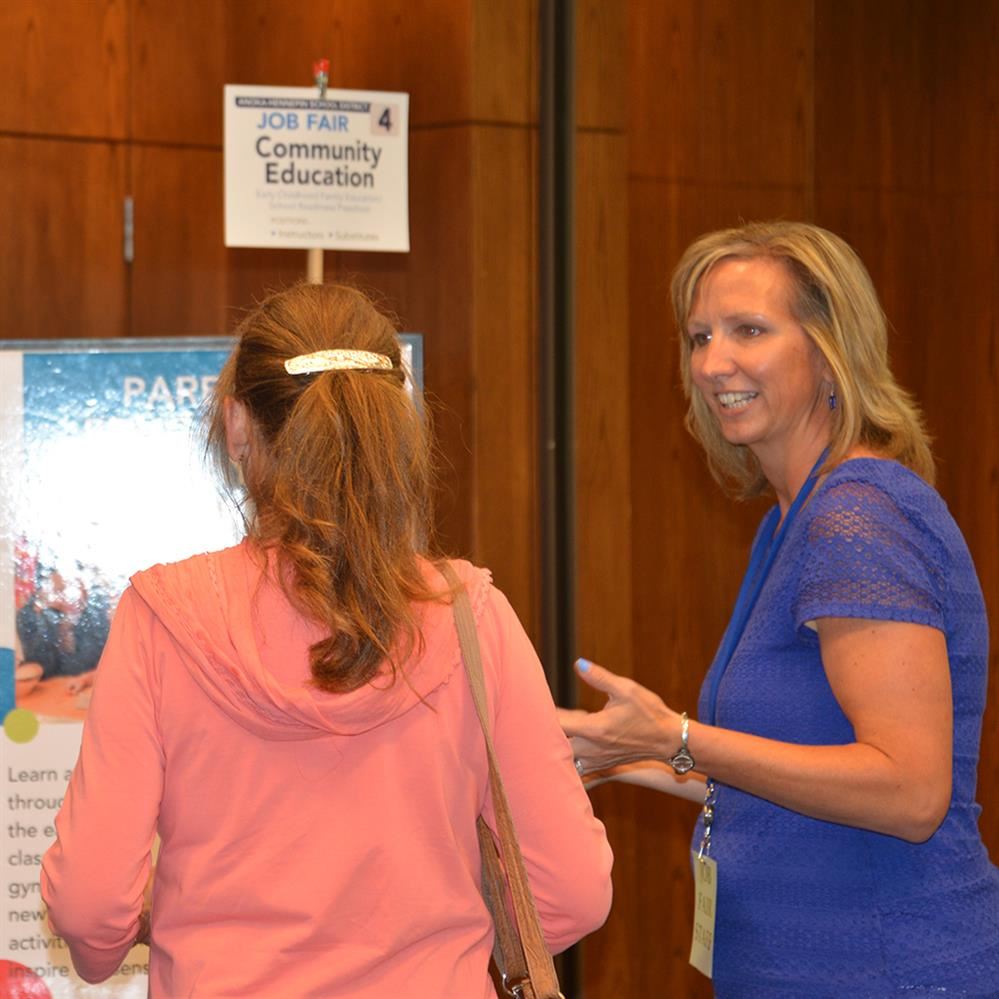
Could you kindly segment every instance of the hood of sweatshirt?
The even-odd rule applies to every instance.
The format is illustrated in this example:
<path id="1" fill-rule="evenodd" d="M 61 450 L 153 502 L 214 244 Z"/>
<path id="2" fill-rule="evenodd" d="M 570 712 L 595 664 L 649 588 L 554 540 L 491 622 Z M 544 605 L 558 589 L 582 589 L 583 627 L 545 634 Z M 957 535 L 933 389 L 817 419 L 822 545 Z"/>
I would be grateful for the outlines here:
<path id="1" fill-rule="evenodd" d="M 359 734 L 394 720 L 424 701 L 462 669 L 461 653 L 449 603 L 435 601 L 418 604 L 415 614 L 422 640 L 394 676 L 385 663 L 370 682 L 348 693 L 326 693 L 309 684 L 308 646 L 325 636 L 323 630 L 305 619 L 292 607 L 275 579 L 273 558 L 267 571 L 249 540 L 241 545 L 166 565 L 157 565 L 132 577 L 131 585 L 171 636 L 180 661 L 207 696 L 236 723 L 262 737 L 277 740 L 302 740 L 325 736 Z M 452 564 L 468 590 L 477 621 L 486 602 L 491 581 L 488 571 L 458 560 Z M 430 562 L 422 566 L 431 589 L 444 595 L 449 587 Z"/>

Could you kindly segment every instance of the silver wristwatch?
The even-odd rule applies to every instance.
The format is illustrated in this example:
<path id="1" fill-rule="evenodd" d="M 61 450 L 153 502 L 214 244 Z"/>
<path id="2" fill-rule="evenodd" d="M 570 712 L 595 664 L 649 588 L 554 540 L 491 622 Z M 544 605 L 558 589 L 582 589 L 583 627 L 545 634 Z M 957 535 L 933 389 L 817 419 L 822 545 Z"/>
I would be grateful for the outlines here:
<path id="1" fill-rule="evenodd" d="M 676 774 L 681 775 L 686 774 L 695 767 L 695 761 L 688 748 L 689 722 L 687 713 L 683 712 L 681 716 L 681 746 L 672 756 L 668 757 L 665 762 L 670 765 Z"/>

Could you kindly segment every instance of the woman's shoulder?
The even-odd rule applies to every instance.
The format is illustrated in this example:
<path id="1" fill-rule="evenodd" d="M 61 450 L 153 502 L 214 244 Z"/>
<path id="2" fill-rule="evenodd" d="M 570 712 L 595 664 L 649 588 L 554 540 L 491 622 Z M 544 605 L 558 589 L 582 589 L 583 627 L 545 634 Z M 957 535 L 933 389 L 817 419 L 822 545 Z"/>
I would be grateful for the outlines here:
<path id="1" fill-rule="evenodd" d="M 248 571 L 258 574 L 264 571 L 267 559 L 254 549 L 249 540 L 244 538 L 240 543 L 221 549 L 198 553 L 175 561 L 154 564 L 133 574 L 130 578 L 131 585 L 141 594 L 153 589 L 172 588 L 196 589 L 205 585 L 218 586 L 219 577 L 228 573 L 237 572 L 244 576 Z"/>
<path id="2" fill-rule="evenodd" d="M 936 490 L 923 478 L 911 469 L 894 459 L 879 456 L 870 452 L 862 451 L 849 456 L 833 469 L 829 476 L 829 483 L 845 481 L 868 482 L 875 486 L 908 489 L 925 492 L 937 496 Z"/>
<path id="3" fill-rule="evenodd" d="M 967 548 L 963 536 L 941 495 L 921 476 L 895 460 L 864 455 L 847 459 L 832 471 L 810 506 L 810 534 L 836 534 L 854 537 L 867 537 L 877 533 L 886 541 L 894 539 L 900 543 L 911 543 L 921 547 L 937 545 L 939 559 L 947 560 L 945 553 Z"/>
<path id="4" fill-rule="evenodd" d="M 904 465 L 892 459 L 862 455 L 846 459 L 832 471 L 817 498 L 819 509 L 848 505 L 873 514 L 887 506 L 906 516 L 912 516 L 920 520 L 929 517 L 951 519 L 945 502 L 935 488 L 919 475 Z"/>
<path id="5" fill-rule="evenodd" d="M 442 679 L 461 669 L 462 653 L 455 617 L 454 596 L 450 583 L 441 570 L 450 567 L 466 591 L 473 615 L 476 634 L 487 679 L 494 679 L 493 671 L 498 658 L 496 650 L 514 626 L 515 616 L 503 594 L 494 584 L 489 570 L 464 559 L 440 559 L 422 558 L 420 564 L 428 597 L 414 605 L 414 622 L 422 639 L 419 659 L 421 664 L 434 664 Z"/>
<path id="6" fill-rule="evenodd" d="M 490 570 L 461 558 L 435 558 L 423 557 L 418 561 L 425 585 L 431 596 L 430 608 L 437 608 L 437 613 L 450 616 L 452 599 L 450 585 L 444 574 L 444 568 L 449 566 L 468 594 L 476 621 L 481 618 L 484 608 L 490 600 L 497 593 Z"/>
<path id="7" fill-rule="evenodd" d="M 468 594 L 479 638 L 484 648 L 505 643 L 512 636 L 525 630 L 511 602 L 503 591 L 495 584 L 490 570 L 463 559 L 427 560 L 423 562 L 424 578 L 432 598 L 422 603 L 417 611 L 417 625 L 429 644 L 433 644 L 433 636 L 443 634 L 454 638 L 455 632 L 452 590 L 441 571 L 441 565 L 444 561 L 451 567 Z"/>

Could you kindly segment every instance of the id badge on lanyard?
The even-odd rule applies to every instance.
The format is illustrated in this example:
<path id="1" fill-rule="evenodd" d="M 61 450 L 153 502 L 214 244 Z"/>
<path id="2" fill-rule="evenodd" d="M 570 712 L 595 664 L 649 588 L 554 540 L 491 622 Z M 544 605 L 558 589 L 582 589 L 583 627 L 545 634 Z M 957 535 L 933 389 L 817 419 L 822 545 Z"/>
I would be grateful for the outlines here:
<path id="1" fill-rule="evenodd" d="M 791 524 L 813 490 L 821 467 L 829 453 L 827 449 L 822 452 L 779 527 L 775 524 L 780 511 L 776 508 L 769 514 L 752 553 L 749 566 L 743 580 L 729 627 L 724 636 L 718 656 L 719 667 L 709 681 L 707 721 L 715 725 L 718 689 L 779 550 Z M 700 846 L 693 858 L 695 889 L 695 902 L 690 964 L 709 978 L 712 978 L 717 904 L 718 869 L 716 860 L 710 857 L 711 834 L 716 802 L 716 784 L 708 777 L 703 812 L 704 832 Z"/>
<path id="2" fill-rule="evenodd" d="M 715 931 L 715 918 L 717 898 L 717 862 L 709 856 L 714 808 L 715 784 L 709 780 L 706 787 L 703 813 L 704 831 L 699 850 L 693 857 L 695 889 L 695 901 L 692 942 L 689 963 L 707 977 L 712 978 Z"/>

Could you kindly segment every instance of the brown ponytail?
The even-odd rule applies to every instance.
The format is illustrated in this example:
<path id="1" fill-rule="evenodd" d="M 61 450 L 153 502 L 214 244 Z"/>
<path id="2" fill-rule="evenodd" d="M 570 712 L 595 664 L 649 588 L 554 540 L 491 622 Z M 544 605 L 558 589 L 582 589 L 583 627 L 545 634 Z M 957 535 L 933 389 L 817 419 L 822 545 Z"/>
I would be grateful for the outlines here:
<path id="1" fill-rule="evenodd" d="M 399 343 L 392 323 L 362 292 L 347 286 L 301 284 L 266 298 L 237 328 L 238 343 L 220 374 L 208 415 L 208 450 L 231 486 L 221 401 L 229 395 L 244 404 L 252 418 L 254 442 L 243 472 L 252 511 L 247 531 L 261 549 L 277 551 L 284 590 L 302 614 L 328 628 L 329 636 L 311 647 L 311 670 L 315 686 L 332 693 L 352 690 L 371 680 L 385 660 L 393 671 L 418 640 L 411 602 L 433 598 L 421 570 L 421 556 L 428 556 L 431 536 L 431 453 L 426 420 L 405 389 Z M 363 350 L 384 355 L 393 363 L 391 369 L 372 371 L 334 370 L 305 375 L 288 375 L 283 363 L 293 356 L 331 349 Z"/>

